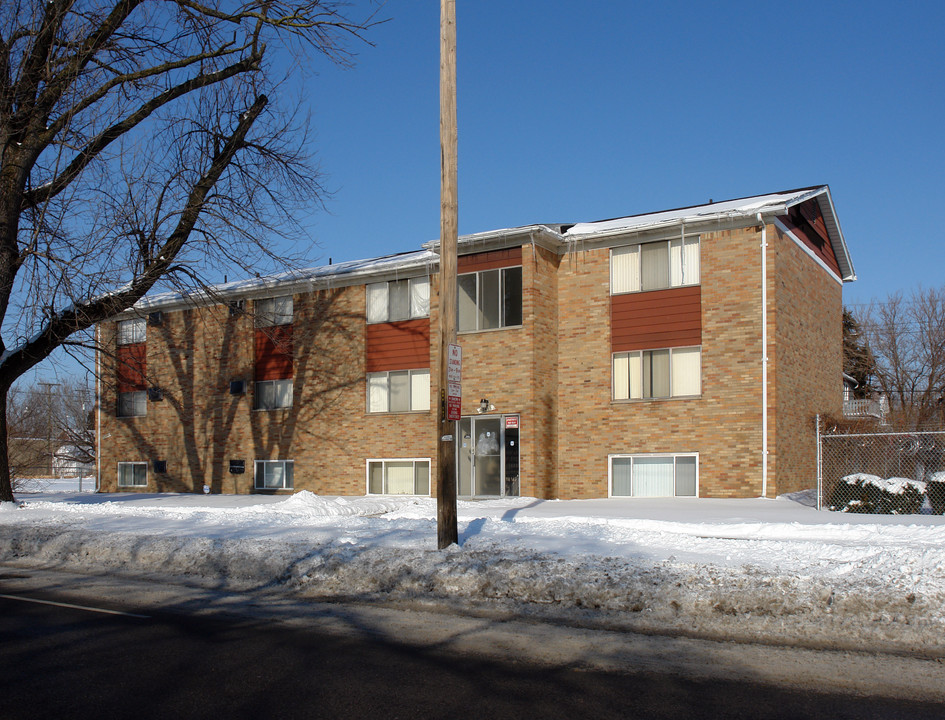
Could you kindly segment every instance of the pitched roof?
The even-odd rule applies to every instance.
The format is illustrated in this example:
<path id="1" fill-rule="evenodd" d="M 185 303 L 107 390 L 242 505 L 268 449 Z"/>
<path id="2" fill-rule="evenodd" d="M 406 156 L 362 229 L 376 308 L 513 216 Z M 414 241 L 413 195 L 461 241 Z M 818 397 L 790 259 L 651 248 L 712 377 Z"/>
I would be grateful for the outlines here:
<path id="1" fill-rule="evenodd" d="M 528 239 L 563 252 L 575 241 L 603 241 L 612 236 L 639 233 L 677 226 L 685 226 L 695 230 L 702 224 L 739 219 L 752 220 L 760 214 L 768 221 L 785 214 L 792 207 L 809 200 L 817 199 L 844 282 L 855 280 L 855 271 L 836 215 L 828 185 L 821 185 L 798 189 L 604 220 L 571 224 L 538 224 L 489 231 L 461 236 L 458 243 L 462 250 L 483 249 Z M 133 311 L 139 312 L 174 306 L 213 303 L 229 298 L 252 297 L 312 290 L 317 287 L 333 287 L 405 277 L 420 271 L 434 272 L 438 265 L 439 239 L 423 244 L 423 250 L 291 271 L 285 273 L 222 284 L 188 293 L 170 292 L 147 296 L 137 303 Z"/>

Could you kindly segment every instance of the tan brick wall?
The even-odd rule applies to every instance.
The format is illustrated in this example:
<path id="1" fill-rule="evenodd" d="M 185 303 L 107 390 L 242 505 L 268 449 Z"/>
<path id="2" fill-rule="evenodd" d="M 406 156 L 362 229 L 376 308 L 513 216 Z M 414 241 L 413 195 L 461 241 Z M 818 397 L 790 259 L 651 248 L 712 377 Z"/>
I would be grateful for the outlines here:
<path id="1" fill-rule="evenodd" d="M 156 475 L 149 464 L 147 491 L 200 491 L 206 481 L 215 492 L 251 492 L 254 459 L 294 460 L 295 489 L 325 494 L 364 494 L 366 490 L 366 461 L 370 458 L 434 456 L 431 412 L 372 415 L 367 414 L 364 369 L 364 286 L 295 296 L 295 400 L 293 409 L 252 410 L 252 389 L 244 396 L 229 395 L 230 379 L 252 379 L 253 320 L 250 316 L 230 317 L 223 305 L 165 313 L 163 326 L 148 328 L 148 367 L 150 384 L 164 388 L 164 401 L 149 403 L 146 418 L 114 418 L 115 391 L 108 386 L 103 394 L 102 488 L 115 490 L 118 461 L 168 460 L 167 476 Z M 231 458 L 246 460 L 246 474 L 231 475 L 227 468 Z"/>
<path id="2" fill-rule="evenodd" d="M 607 496 L 608 453 L 699 453 L 700 497 L 752 497 L 761 494 L 762 423 L 761 280 L 759 228 L 747 228 L 702 234 L 702 394 L 699 398 L 616 402 L 611 400 L 609 249 L 580 250 L 561 256 L 532 245 L 523 246 L 523 326 L 458 336 L 464 352 L 463 409 L 470 416 L 483 396 L 496 406 L 496 413 L 521 415 L 520 456 L 521 494 L 543 497 L 584 498 Z M 200 491 L 205 481 L 217 492 L 251 492 L 254 459 L 294 459 L 296 489 L 325 494 L 365 494 L 367 458 L 431 458 L 431 485 L 435 485 L 437 437 L 434 421 L 437 408 L 438 278 L 433 276 L 431 291 L 431 408 L 429 412 L 374 415 L 366 413 L 364 285 L 295 296 L 295 406 L 290 410 L 252 411 L 253 323 L 251 316 L 230 317 L 224 305 L 166 312 L 163 326 L 148 326 L 147 363 L 150 384 L 164 388 L 165 400 L 149 403 L 146 418 L 114 418 L 115 387 L 107 382 L 102 389 L 102 488 L 115 490 L 118 461 L 149 461 L 147 491 Z M 840 402 L 840 286 L 798 248 L 768 226 L 769 361 L 769 495 L 809 486 L 813 471 L 813 413 L 835 410 Z M 242 397 L 228 394 L 231 379 L 246 379 L 251 391 Z M 246 460 L 246 474 L 230 475 L 227 467 L 230 458 Z M 150 460 L 167 460 L 167 476 L 154 475 Z M 114 347 L 114 323 L 102 325 L 103 336 Z"/>
<path id="3" fill-rule="evenodd" d="M 842 409 L 842 285 L 816 263 L 789 237 L 769 225 L 769 293 L 773 293 L 772 319 L 774 326 L 772 373 L 775 379 L 769 455 L 774 482 L 769 484 L 769 496 L 816 487 L 815 414 L 839 414 Z"/>
<path id="4" fill-rule="evenodd" d="M 559 496 L 564 497 L 599 497 L 607 495 L 607 455 L 614 454 L 699 452 L 700 497 L 742 497 L 760 494 L 761 432 L 760 250 L 757 230 L 748 229 L 704 234 L 702 238 L 702 394 L 700 398 L 615 402 L 611 400 L 611 365 L 609 319 L 609 249 L 578 252 L 562 260 L 559 278 Z"/>

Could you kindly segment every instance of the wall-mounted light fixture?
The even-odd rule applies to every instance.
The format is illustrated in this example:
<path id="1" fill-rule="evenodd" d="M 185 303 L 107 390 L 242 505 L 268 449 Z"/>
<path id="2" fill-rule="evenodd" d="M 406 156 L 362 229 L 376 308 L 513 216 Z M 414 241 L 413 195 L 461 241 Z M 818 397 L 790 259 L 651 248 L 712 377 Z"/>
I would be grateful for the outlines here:
<path id="1" fill-rule="evenodd" d="M 477 409 L 477 413 L 481 414 L 493 411 L 497 408 L 487 400 L 489 399 L 482 398 L 479 405 Z"/>

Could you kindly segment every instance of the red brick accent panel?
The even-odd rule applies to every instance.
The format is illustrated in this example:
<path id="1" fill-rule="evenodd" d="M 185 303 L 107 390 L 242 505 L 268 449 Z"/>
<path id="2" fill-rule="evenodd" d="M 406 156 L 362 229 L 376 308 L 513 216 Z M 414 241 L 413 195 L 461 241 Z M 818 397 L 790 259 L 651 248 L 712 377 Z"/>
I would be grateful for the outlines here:
<path id="1" fill-rule="evenodd" d="M 838 262 L 828 235 L 824 219 L 816 200 L 809 200 L 799 205 L 791 208 L 787 216 L 781 216 L 777 218 L 821 260 L 839 276 L 840 272 Z"/>
<path id="2" fill-rule="evenodd" d="M 430 321 L 428 317 L 414 320 L 374 324 L 367 324 L 366 329 L 366 372 L 376 372 L 394 370 L 430 368 Z"/>
<path id="3" fill-rule="evenodd" d="M 701 286 L 693 286 L 645 292 L 615 295 L 611 296 L 611 326 L 612 352 L 701 345 Z"/>
<path id="4" fill-rule="evenodd" d="M 135 343 L 137 344 L 122 345 L 117 347 L 117 365 L 116 369 L 118 392 L 128 392 L 147 389 L 146 374 L 146 343 Z"/>
<path id="5" fill-rule="evenodd" d="M 464 273 L 522 265 L 522 247 L 518 247 L 460 256 L 457 261 L 458 273 Z"/>
<path id="6" fill-rule="evenodd" d="M 256 381 L 287 379 L 293 377 L 293 325 L 285 325 L 262 328 L 257 328 L 255 332 L 255 368 L 254 377 Z"/>

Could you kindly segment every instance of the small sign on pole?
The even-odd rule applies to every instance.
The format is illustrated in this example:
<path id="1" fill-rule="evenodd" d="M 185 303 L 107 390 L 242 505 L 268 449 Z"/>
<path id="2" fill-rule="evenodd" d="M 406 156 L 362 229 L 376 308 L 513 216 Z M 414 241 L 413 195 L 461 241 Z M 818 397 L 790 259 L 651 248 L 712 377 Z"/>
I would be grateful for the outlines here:
<path id="1" fill-rule="evenodd" d="M 461 419 L 461 384 L 462 350 L 458 344 L 448 344 L 447 373 L 447 421 L 457 421 Z"/>

